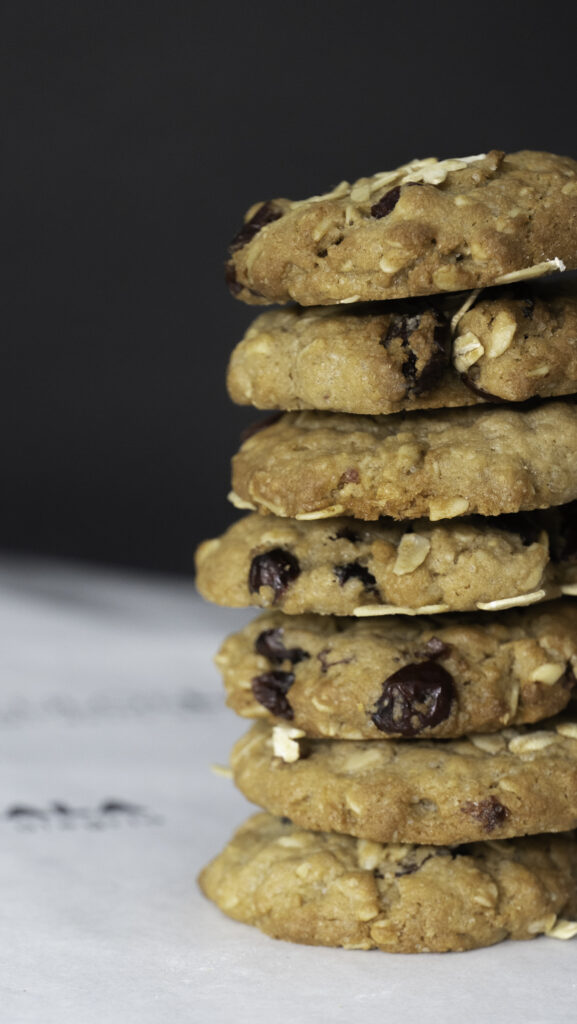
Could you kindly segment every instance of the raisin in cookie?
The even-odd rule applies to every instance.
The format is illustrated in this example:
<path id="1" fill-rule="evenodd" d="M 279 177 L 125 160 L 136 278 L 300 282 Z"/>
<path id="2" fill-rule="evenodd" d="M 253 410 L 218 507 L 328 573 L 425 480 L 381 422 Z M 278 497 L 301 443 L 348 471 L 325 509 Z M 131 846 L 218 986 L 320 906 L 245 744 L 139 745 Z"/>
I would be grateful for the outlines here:
<path id="1" fill-rule="evenodd" d="M 400 523 L 384 519 L 372 524 L 346 518 L 306 522 L 251 514 L 232 525 L 222 536 L 202 543 L 196 554 L 197 587 L 206 599 L 228 607 L 272 606 L 289 614 L 307 613 L 346 615 L 432 614 L 445 611 L 496 610 L 512 606 L 529 604 L 567 592 L 574 593 L 577 579 L 577 539 L 570 530 L 576 508 L 573 503 L 559 509 L 484 520 L 479 517 L 432 524 L 424 520 Z"/>
<path id="2" fill-rule="evenodd" d="M 247 213 L 244 226 L 231 243 L 227 277 L 232 293 L 247 303 L 285 302 L 292 299 L 305 306 L 397 298 L 472 289 L 535 275 L 551 269 L 577 266 L 577 162 L 569 158 L 538 152 L 524 151 L 508 155 L 496 150 L 485 155 L 446 160 L 418 160 L 391 171 L 360 179 L 352 185 L 344 181 L 330 193 L 297 202 L 281 199 L 254 205 Z"/>
<path id="3" fill-rule="evenodd" d="M 371 741 L 302 739 L 302 732 L 289 724 L 273 726 L 257 722 L 232 750 L 231 762 L 236 786 L 251 800 L 276 815 L 287 816 L 306 829 L 339 832 L 381 842 L 451 844 L 573 829 L 577 824 L 577 723 L 550 718 L 544 727 L 519 727 L 457 740 Z"/>
<path id="4" fill-rule="evenodd" d="M 567 289 L 556 282 L 529 290 L 525 287 L 483 292 L 471 309 L 458 316 L 467 301 L 462 294 L 452 303 L 444 298 L 344 307 L 289 308 L 262 313 L 230 356 L 227 381 L 231 399 L 240 404 L 251 404 L 259 408 L 289 410 L 312 409 L 373 415 L 432 408 L 464 407 L 489 401 L 521 402 L 531 398 L 570 394 L 577 391 L 577 290 L 574 283 Z"/>
<path id="5" fill-rule="evenodd" d="M 375 417 L 316 412 L 287 413 L 247 439 L 233 460 L 233 504 L 281 516 L 308 519 L 349 515 L 370 521 L 385 515 L 398 519 L 426 517 L 433 521 L 478 513 L 487 516 L 564 504 L 577 498 L 577 404 L 551 400 L 534 408 L 496 407 L 446 410 Z"/>
<path id="6" fill-rule="evenodd" d="M 222 853 L 203 870 L 198 881 L 205 894 L 229 917 L 256 926 L 272 937 L 300 943 L 405 953 L 458 951 L 492 945 L 507 938 L 529 939 L 543 933 L 559 938 L 569 938 L 577 933 L 577 924 L 566 916 L 575 916 L 575 890 L 577 879 L 576 841 L 572 834 L 473 844 L 466 847 L 386 845 L 336 834 L 306 831 L 286 820 L 258 813 L 241 826 Z"/>
<path id="7" fill-rule="evenodd" d="M 437 618 L 357 620 L 314 615 L 290 617 L 280 612 L 266 613 L 226 639 L 215 660 L 226 685 L 229 706 L 244 717 L 290 722 L 309 737 L 346 739 L 427 738 L 457 738 L 472 732 L 484 733 L 500 731 L 504 726 L 531 723 L 563 711 L 571 697 L 577 662 L 577 607 L 568 600 L 499 615 L 445 616 Z"/>

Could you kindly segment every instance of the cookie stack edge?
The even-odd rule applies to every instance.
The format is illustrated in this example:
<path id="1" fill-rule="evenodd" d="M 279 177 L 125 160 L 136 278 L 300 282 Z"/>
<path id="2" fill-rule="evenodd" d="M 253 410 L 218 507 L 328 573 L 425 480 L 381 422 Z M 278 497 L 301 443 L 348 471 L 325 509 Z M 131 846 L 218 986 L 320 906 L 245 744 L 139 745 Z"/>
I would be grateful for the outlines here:
<path id="1" fill-rule="evenodd" d="M 571 396 L 577 391 L 577 288 L 536 280 L 544 273 L 577 266 L 577 162 L 546 153 L 492 154 L 460 160 L 417 162 L 301 202 L 278 200 L 254 207 L 232 245 L 227 277 L 233 294 L 250 303 L 297 298 L 302 308 L 268 312 L 257 319 L 231 357 L 227 382 L 234 401 L 286 411 L 247 440 L 234 461 L 232 501 L 250 514 L 197 552 L 197 585 L 208 599 L 233 606 L 255 604 L 270 610 L 224 644 L 217 657 L 234 710 L 260 720 L 236 746 L 231 761 L 237 786 L 269 812 L 250 819 L 200 877 L 201 888 L 229 915 L 289 941 L 403 952 L 460 950 L 544 933 L 562 939 L 577 933 L 575 826 L 577 822 L 577 723 L 567 710 L 575 681 L 577 612 L 566 596 L 577 592 L 573 523 L 576 492 L 577 413 Z M 437 294 L 481 287 L 462 296 Z"/>

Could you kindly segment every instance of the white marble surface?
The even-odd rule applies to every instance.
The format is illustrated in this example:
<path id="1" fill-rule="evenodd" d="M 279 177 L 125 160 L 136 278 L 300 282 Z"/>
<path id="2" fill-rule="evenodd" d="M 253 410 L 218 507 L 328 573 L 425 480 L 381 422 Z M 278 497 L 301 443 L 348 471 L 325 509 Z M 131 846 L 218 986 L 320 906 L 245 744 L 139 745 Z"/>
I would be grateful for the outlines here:
<path id="1" fill-rule="evenodd" d="M 210 773 L 209 764 L 226 761 L 230 744 L 245 728 L 225 708 L 212 657 L 223 635 L 248 616 L 205 606 L 189 584 L 46 564 L 5 561 L 0 568 L 0 855 L 2 907 L 0 914 L 0 1020 L 9 1024 L 192 1024 L 358 1022 L 412 1021 L 475 1022 L 574 1022 L 577 1016 L 577 943 L 542 939 L 463 954 L 413 957 L 293 946 L 274 941 L 249 928 L 227 920 L 196 891 L 195 873 L 221 846 L 250 809 L 229 781 Z"/>

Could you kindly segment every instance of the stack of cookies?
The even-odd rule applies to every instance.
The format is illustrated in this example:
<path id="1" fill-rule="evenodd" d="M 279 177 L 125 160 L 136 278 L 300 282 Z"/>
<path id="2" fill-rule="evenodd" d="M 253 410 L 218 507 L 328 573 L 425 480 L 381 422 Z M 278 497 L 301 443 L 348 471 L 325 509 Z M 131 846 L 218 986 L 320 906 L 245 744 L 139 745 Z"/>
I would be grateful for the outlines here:
<path id="1" fill-rule="evenodd" d="M 570 706 L 577 662 L 577 573 L 577 403 L 577 287 L 563 271 L 577 267 L 577 161 L 542 153 L 493 153 L 446 161 L 422 160 L 303 201 L 276 200 L 252 207 L 232 245 L 227 275 L 232 292 L 247 303 L 299 303 L 260 315 L 232 355 L 227 384 L 235 402 L 284 411 L 266 419 L 245 441 L 233 462 L 233 504 L 250 513 L 197 552 L 198 586 L 205 597 L 220 604 L 268 609 L 241 632 L 226 639 L 218 657 L 232 709 L 257 721 L 231 754 L 235 782 L 246 796 L 266 810 L 250 820 L 200 876 L 203 889 L 229 916 L 256 925 L 272 936 L 299 942 L 404 952 L 460 950 L 543 934 L 566 939 L 577 933 L 577 777 L 577 718 Z"/>

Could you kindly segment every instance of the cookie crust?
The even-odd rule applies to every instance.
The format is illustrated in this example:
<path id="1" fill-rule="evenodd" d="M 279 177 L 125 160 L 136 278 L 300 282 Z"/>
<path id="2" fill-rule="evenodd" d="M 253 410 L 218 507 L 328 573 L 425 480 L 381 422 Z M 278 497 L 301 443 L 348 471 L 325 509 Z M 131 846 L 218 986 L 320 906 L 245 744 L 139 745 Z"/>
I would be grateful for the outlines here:
<path id="1" fill-rule="evenodd" d="M 223 851 L 202 871 L 199 881 L 203 892 L 229 917 L 257 927 L 272 937 L 300 943 L 405 953 L 458 951 L 491 945 L 507 938 L 527 940 L 545 932 L 557 936 L 575 934 L 573 924 L 557 917 L 573 913 L 576 874 L 575 839 L 571 834 L 476 844 L 459 848 L 399 845 L 387 846 L 335 834 L 305 831 L 285 820 L 258 813 L 240 827 Z"/>
<path id="2" fill-rule="evenodd" d="M 523 271 L 554 261 L 559 268 L 577 266 L 577 162 L 567 157 L 540 152 L 524 151 L 507 155 L 496 149 L 485 155 L 452 160 L 425 159 L 353 183 L 343 182 L 330 193 L 295 202 L 284 198 L 254 205 L 247 213 L 244 226 L 231 244 L 226 276 L 235 297 L 252 304 L 295 301 L 304 306 L 405 297 L 471 289 L 498 284 Z"/>

